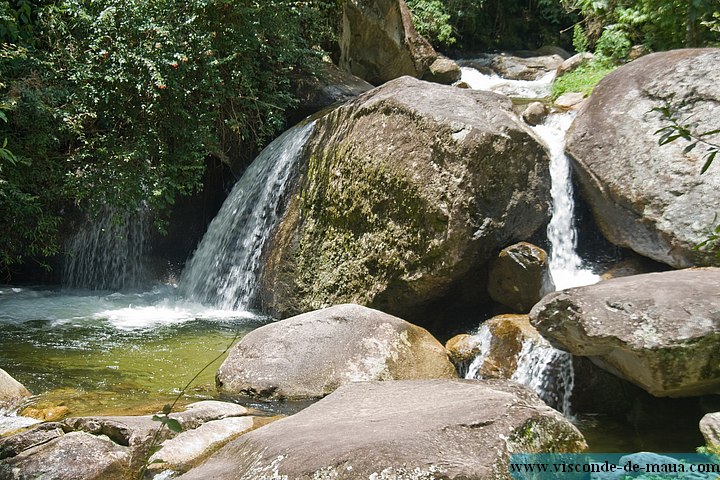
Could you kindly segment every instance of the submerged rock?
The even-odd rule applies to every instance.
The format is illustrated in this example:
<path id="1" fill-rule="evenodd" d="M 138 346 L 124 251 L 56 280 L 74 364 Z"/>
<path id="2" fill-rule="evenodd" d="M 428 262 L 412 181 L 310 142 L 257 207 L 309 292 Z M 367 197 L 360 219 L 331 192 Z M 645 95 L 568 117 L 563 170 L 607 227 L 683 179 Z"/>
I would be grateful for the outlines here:
<path id="1" fill-rule="evenodd" d="M 183 480 L 208 479 L 218 480 L 284 478 L 331 478 L 335 479 L 384 478 L 412 479 L 451 478 L 494 479 L 507 477 L 509 457 L 512 452 L 579 452 L 586 446 L 581 433 L 559 413 L 545 405 L 527 388 L 509 382 L 454 380 L 366 382 L 349 384 L 299 413 L 247 434 L 227 445 L 202 465 L 179 477 Z"/>
<path id="2" fill-rule="evenodd" d="M 491 265 L 489 272 L 488 285 L 488 291 L 492 299 L 510 308 L 516 313 L 526 313 L 547 294 L 556 290 L 550 272 L 547 254 L 543 249 L 527 242 L 521 242 L 503 249 Z"/>
<path id="3" fill-rule="evenodd" d="M 341 68 L 377 86 L 406 74 L 420 79 L 437 57 L 437 54 L 427 40 L 417 33 L 413 25 L 411 14 L 404 0 L 349 0 L 343 3 L 343 25 L 340 40 L 340 59 L 339 64 Z"/>
<path id="4" fill-rule="evenodd" d="M 608 280 L 591 286 L 576 288 L 550 294 L 534 307 L 530 314 L 532 323 L 551 343 L 574 354 L 590 357 L 595 364 L 636 384 L 655 396 L 690 396 L 717 393 L 720 389 L 720 268 L 705 268 L 647 274 Z"/>
<path id="5" fill-rule="evenodd" d="M 355 305 L 339 305 L 266 325 L 247 334 L 231 351 L 216 374 L 219 393 L 226 395 L 249 395 L 273 399 L 303 399 L 323 397 L 344 384 L 356 381 L 407 379 L 450 378 L 457 376 L 443 346 L 424 329 L 382 312 Z"/>
<path id="6" fill-rule="evenodd" d="M 269 244 L 263 279 L 262 305 L 278 318 L 346 302 L 362 304 L 421 323 L 428 304 L 447 298 L 458 306 L 479 304 L 487 299 L 483 294 L 487 265 L 498 248 L 530 236 L 547 221 L 549 201 L 548 153 L 527 126 L 513 113 L 511 100 L 500 95 L 445 86 L 403 77 L 364 94 L 320 119 L 304 151 L 303 169 L 283 218 Z"/>
<path id="7" fill-rule="evenodd" d="M 700 174 L 706 150 L 702 145 L 688 151 L 690 143 L 681 139 L 663 146 L 658 145 L 661 136 L 655 133 L 671 123 L 656 109 L 671 105 L 682 123 L 697 123 L 697 133 L 720 129 L 720 88 L 720 49 L 689 49 L 650 54 L 617 69 L 602 80 L 578 114 L 568 134 L 567 151 L 574 161 L 574 170 L 602 234 L 611 242 L 677 268 L 699 265 L 711 265 L 718 261 L 713 253 L 695 249 L 717 224 L 718 206 L 720 202 L 720 165 L 718 161 L 704 174 Z"/>
<path id="8" fill-rule="evenodd" d="M 31 392 L 6 372 L 2 369 L 0 369 L 0 410 L 5 409 L 11 409 L 16 406 L 26 398 L 32 396 Z"/>

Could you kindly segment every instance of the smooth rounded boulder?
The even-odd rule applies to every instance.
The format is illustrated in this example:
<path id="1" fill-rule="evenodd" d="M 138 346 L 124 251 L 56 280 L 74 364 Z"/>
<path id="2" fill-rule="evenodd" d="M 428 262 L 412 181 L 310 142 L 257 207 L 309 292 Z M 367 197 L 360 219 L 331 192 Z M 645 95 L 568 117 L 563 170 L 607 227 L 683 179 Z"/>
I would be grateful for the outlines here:
<path id="1" fill-rule="evenodd" d="M 382 312 L 357 305 L 346 304 L 308 313 L 260 327 L 246 335 L 231 351 L 219 369 L 216 376 L 218 391 L 225 396 L 252 396 L 276 400 L 285 399 L 296 400 L 321 398 L 344 384 L 357 381 L 450 378 L 457 376 L 443 346 L 424 329 Z"/>
<path id="2" fill-rule="evenodd" d="M 480 480 L 509 478 L 508 467 L 510 455 L 515 452 L 539 453 L 578 452 L 586 447 L 584 439 L 578 430 L 558 412 L 545 405 L 527 388 L 510 382 L 461 380 L 457 379 L 352 383 L 342 387 L 332 394 L 298 413 L 249 433 L 225 446 L 202 465 L 178 478 L 184 480 L 208 479 L 227 480 L 242 478 L 248 480 L 274 478 L 391 479 L 470 478 Z"/>
<path id="3" fill-rule="evenodd" d="M 602 80 L 577 115 L 567 137 L 566 149 L 573 161 L 574 171 L 600 230 L 610 242 L 676 268 L 716 265 L 717 259 L 713 252 L 694 248 L 707 239 L 711 230 L 717 225 L 720 200 L 720 158 L 705 173 L 701 174 L 708 150 L 701 142 L 691 149 L 692 142 L 680 138 L 665 145 L 659 145 L 663 132 L 658 131 L 673 124 L 660 109 L 666 108 L 682 124 L 697 124 L 693 129 L 697 134 L 720 129 L 720 116 L 717 112 L 720 101 L 720 48 L 676 50 L 648 55 L 617 69 Z M 702 139 L 718 143 L 720 135 L 715 134 Z"/>
<path id="4" fill-rule="evenodd" d="M 550 271 L 547 253 L 543 249 L 527 242 L 521 242 L 503 249 L 492 263 L 489 270 L 488 291 L 493 300 L 508 307 L 518 313 L 527 313 L 542 297 L 556 289 Z"/>
<path id="5" fill-rule="evenodd" d="M 678 397 L 718 393 L 720 389 L 720 268 L 698 268 L 617 278 L 586 287 L 574 288 L 548 295 L 531 310 L 531 323 L 553 344 L 576 355 L 587 356 L 597 365 L 641 387 L 652 395 Z"/>
<path id="6" fill-rule="evenodd" d="M 484 294 L 488 263 L 501 247 L 533 235 L 548 219 L 550 181 L 548 153 L 530 129 L 514 113 L 509 98 L 486 92 L 461 89 L 402 77 L 362 95 L 318 120 L 304 151 L 300 175 L 289 199 L 287 210 L 269 243 L 263 275 L 262 304 L 271 314 L 281 318 L 337 304 L 350 302 L 365 305 L 420 323 L 429 304 L 445 299 L 458 306 L 475 306 L 488 299 Z"/>
<path id="7" fill-rule="evenodd" d="M 13 407 L 26 398 L 32 395 L 21 383 L 16 380 L 5 371 L 0 368 L 0 410 L 13 408 Z"/>

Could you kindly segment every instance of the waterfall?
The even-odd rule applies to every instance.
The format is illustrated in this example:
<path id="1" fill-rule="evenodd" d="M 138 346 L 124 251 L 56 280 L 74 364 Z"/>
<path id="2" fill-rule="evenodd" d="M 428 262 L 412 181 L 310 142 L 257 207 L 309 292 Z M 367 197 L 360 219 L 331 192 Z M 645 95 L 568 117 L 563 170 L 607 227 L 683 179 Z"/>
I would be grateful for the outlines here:
<path id="1" fill-rule="evenodd" d="M 571 415 L 570 399 L 574 385 L 574 370 L 571 354 L 554 348 L 544 339 L 539 336 L 535 338 L 523 337 L 521 347 L 515 358 L 515 369 L 511 376 L 510 380 L 526 386 L 533 390 L 545 403 L 567 416 Z M 471 379 L 483 379 L 482 366 L 490 357 L 492 343 L 496 341 L 487 325 L 482 324 L 475 335 L 481 352 L 470 364 L 464 378 Z"/>
<path id="2" fill-rule="evenodd" d="M 88 218 L 84 224 L 65 246 L 67 251 L 63 272 L 63 286 L 71 288 L 81 288 L 95 290 L 125 290 L 139 288 L 148 281 L 145 256 L 147 252 L 150 223 L 146 209 L 128 212 L 118 212 L 111 209 L 106 209 L 96 217 Z"/>
<path id="3" fill-rule="evenodd" d="M 550 169 L 551 181 L 552 217 L 547 229 L 547 235 L 550 246 L 550 270 L 557 289 L 559 290 L 596 283 L 600 278 L 591 271 L 583 267 L 583 262 L 576 252 L 577 242 L 577 233 L 573 224 L 574 216 L 574 208 L 573 189 L 570 162 L 564 152 L 565 140 L 565 135 L 574 117 L 574 111 L 565 113 L 549 115 L 542 124 L 532 127 L 535 132 L 547 145 L 551 158 Z"/>
<path id="4" fill-rule="evenodd" d="M 237 183 L 212 222 L 194 254 L 182 274 L 179 287 L 181 294 L 199 302 L 211 304 L 223 309 L 247 309 L 255 296 L 262 260 L 263 248 L 282 214 L 286 192 L 302 149 L 315 124 L 311 122 L 290 129 L 275 140 L 262 151 Z"/>
<path id="5" fill-rule="evenodd" d="M 574 371 L 572 359 L 572 354 L 556 349 L 545 342 L 539 342 L 526 339 L 523 343 L 521 350 L 516 357 L 517 367 L 510 380 L 530 387 L 546 403 L 567 416 L 571 415 L 570 399 L 574 385 Z"/>

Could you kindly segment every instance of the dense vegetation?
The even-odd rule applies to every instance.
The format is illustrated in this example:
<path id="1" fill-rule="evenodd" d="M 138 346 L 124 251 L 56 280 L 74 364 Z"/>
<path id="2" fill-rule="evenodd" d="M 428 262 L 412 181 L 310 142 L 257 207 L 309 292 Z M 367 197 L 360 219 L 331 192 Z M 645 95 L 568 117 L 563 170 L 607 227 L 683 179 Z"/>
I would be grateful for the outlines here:
<path id="1" fill-rule="evenodd" d="M 431 39 L 436 46 L 486 50 L 499 49 L 526 49 L 549 45 L 558 45 L 579 50 L 595 50 L 609 57 L 624 58 L 632 45 L 642 45 L 648 50 L 663 50 L 719 44 L 718 23 L 720 16 L 720 5 L 717 0 L 408 0 L 419 31 Z"/>
<path id="2" fill-rule="evenodd" d="M 62 0 L 56 1 L 0 0 L 0 146 L 0 231 L 0 266 L 6 267 L 28 256 L 42 256 L 57 252 L 60 217 L 70 211 L 99 212 L 102 205 L 133 210 L 146 203 L 157 212 L 165 212 L 177 197 L 197 189 L 208 154 L 224 160 L 235 150 L 263 143 L 283 126 L 285 111 L 294 104 L 289 78 L 299 70 L 311 69 L 334 31 L 329 26 L 336 8 L 335 2 L 216 0 Z"/>

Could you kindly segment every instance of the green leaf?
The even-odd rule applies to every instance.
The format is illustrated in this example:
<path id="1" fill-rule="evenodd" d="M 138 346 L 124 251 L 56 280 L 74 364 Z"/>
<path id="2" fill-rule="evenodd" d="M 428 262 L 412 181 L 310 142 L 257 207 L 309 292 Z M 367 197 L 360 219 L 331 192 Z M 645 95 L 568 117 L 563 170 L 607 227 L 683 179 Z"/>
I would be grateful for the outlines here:
<path id="1" fill-rule="evenodd" d="M 712 163 L 718 151 L 716 150 L 708 154 L 707 159 L 705 163 L 702 168 L 700 173 L 703 174 L 706 172 Z"/>
<path id="2" fill-rule="evenodd" d="M 684 155 L 685 154 L 686 154 L 693 150 L 696 147 L 697 143 L 695 142 L 690 144 L 683 150 Z"/>
<path id="3" fill-rule="evenodd" d="M 172 410 L 172 405 L 168 404 L 165 404 L 162 410 L 162 413 L 166 415 L 168 415 Z"/>
<path id="4" fill-rule="evenodd" d="M 168 417 L 166 422 L 164 422 L 167 427 L 172 431 L 178 433 L 182 432 L 183 428 L 181 424 L 180 424 L 178 420 L 170 418 L 169 419 Z"/>

